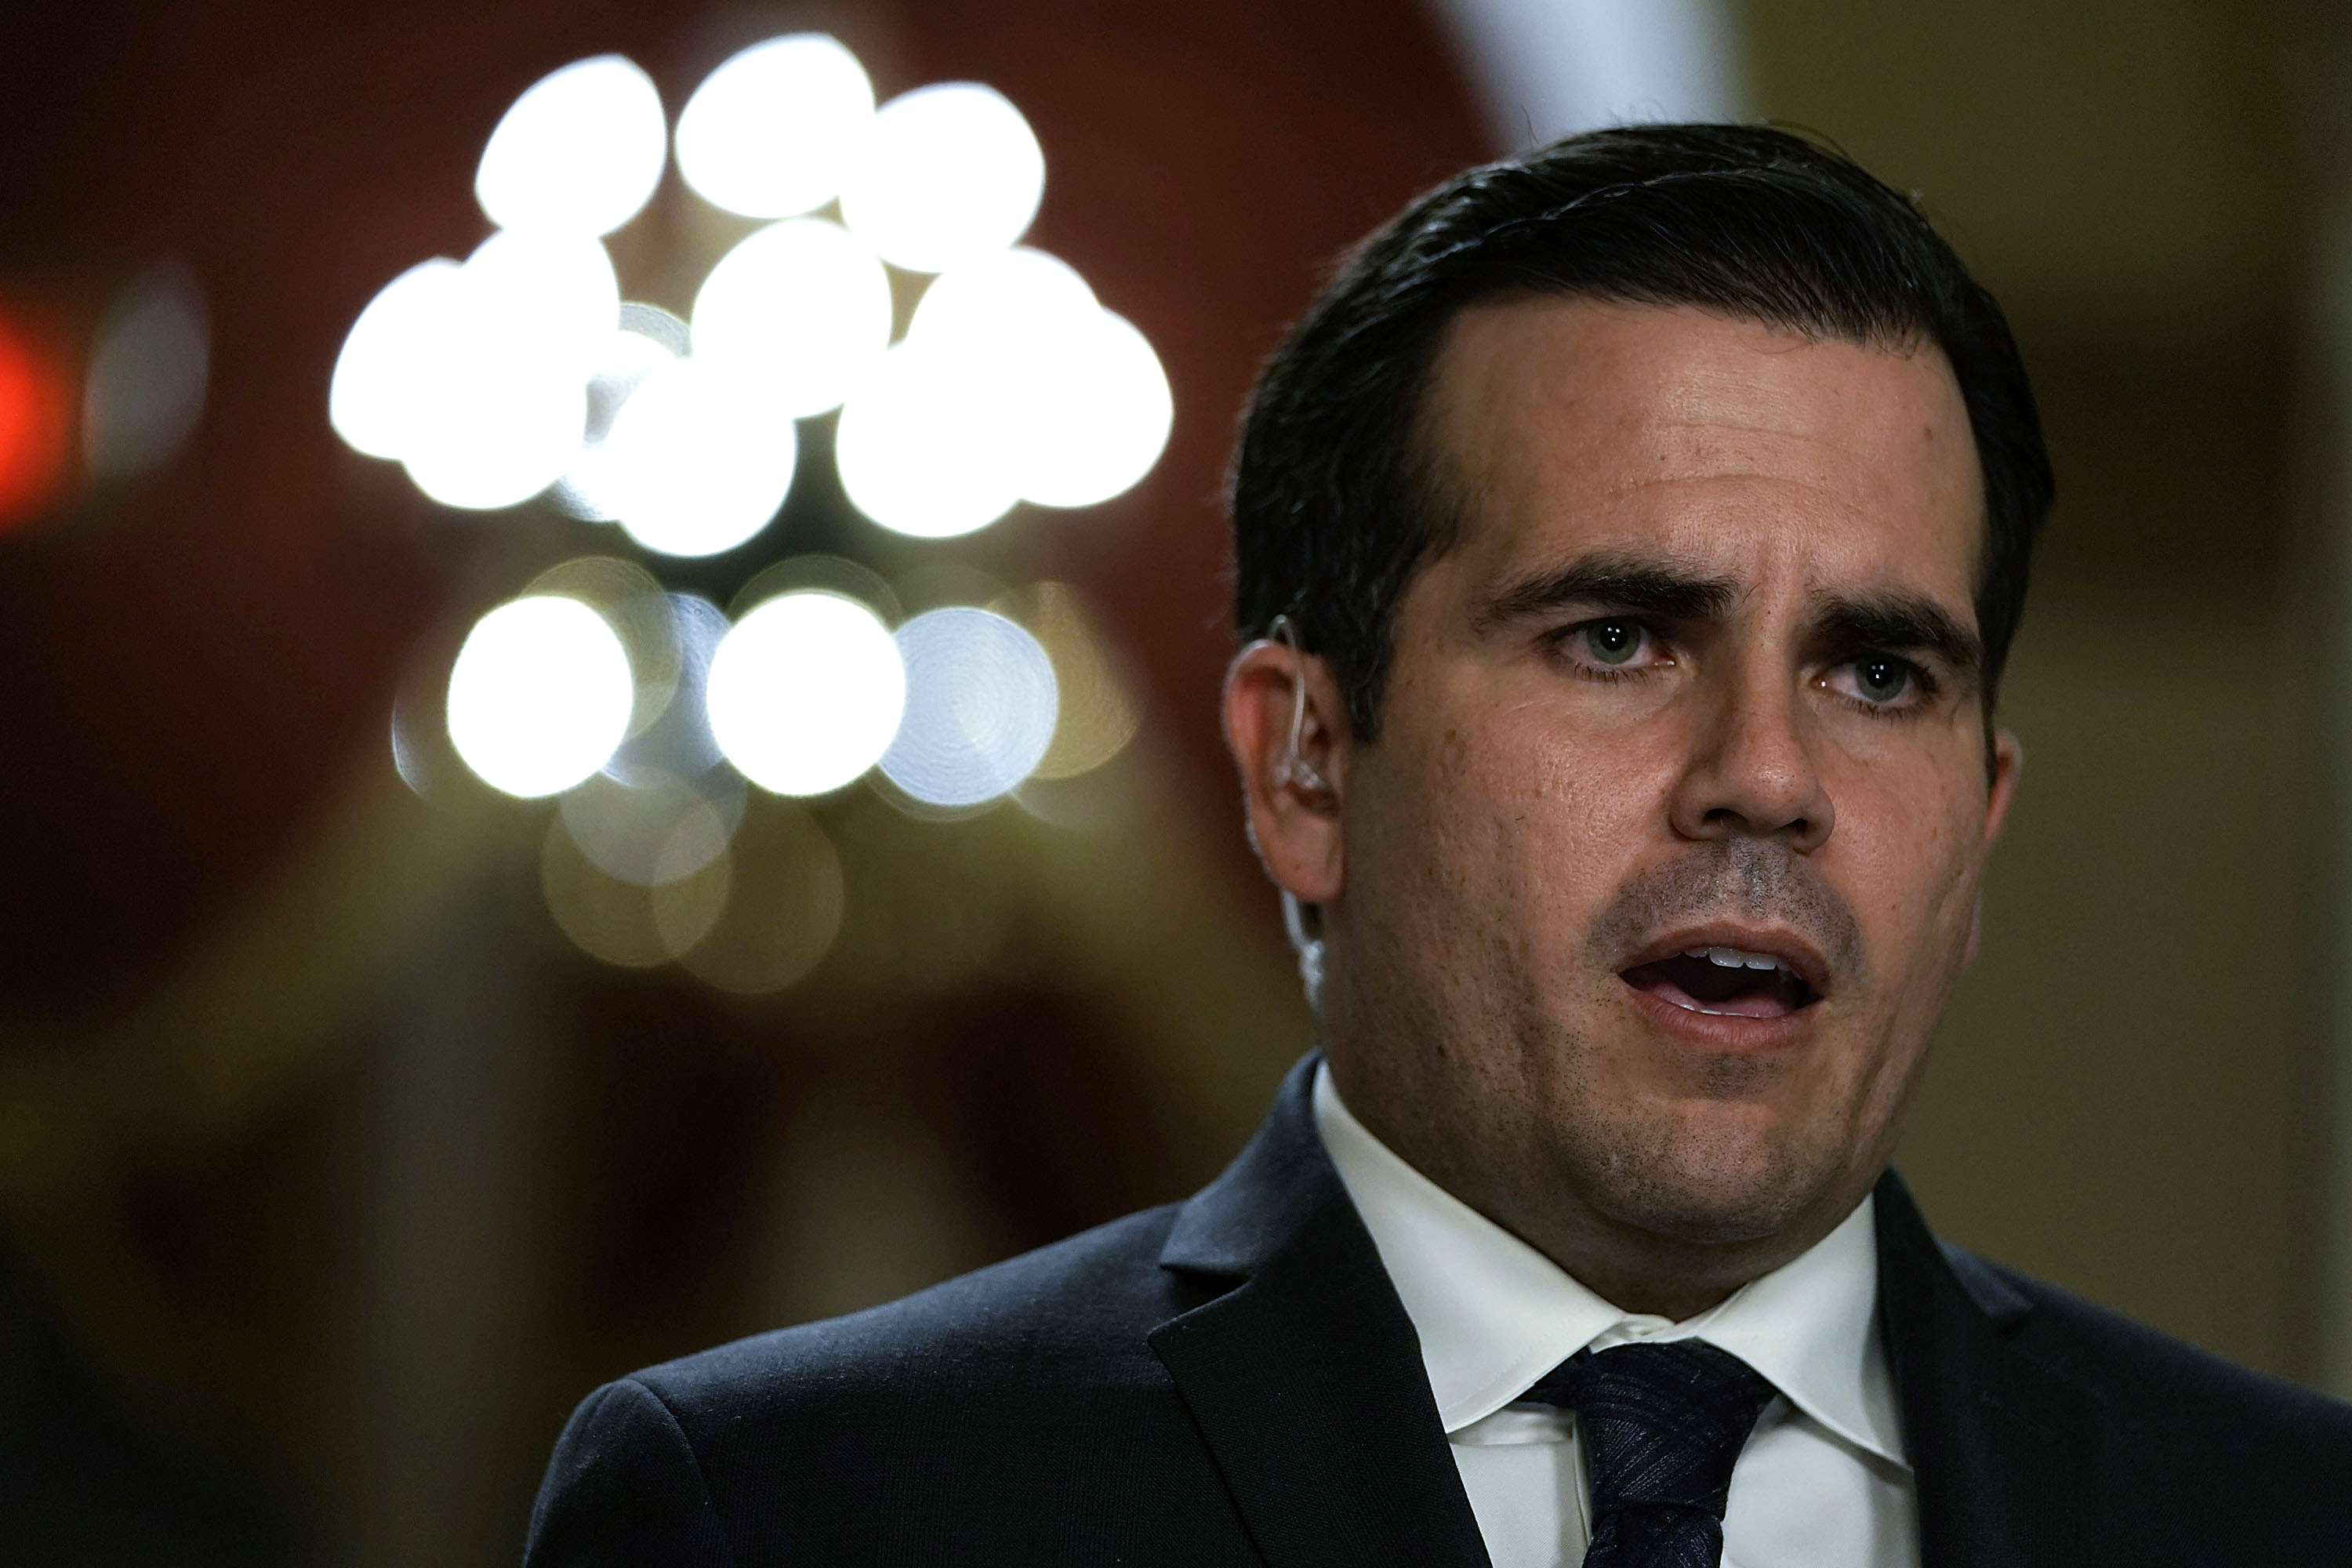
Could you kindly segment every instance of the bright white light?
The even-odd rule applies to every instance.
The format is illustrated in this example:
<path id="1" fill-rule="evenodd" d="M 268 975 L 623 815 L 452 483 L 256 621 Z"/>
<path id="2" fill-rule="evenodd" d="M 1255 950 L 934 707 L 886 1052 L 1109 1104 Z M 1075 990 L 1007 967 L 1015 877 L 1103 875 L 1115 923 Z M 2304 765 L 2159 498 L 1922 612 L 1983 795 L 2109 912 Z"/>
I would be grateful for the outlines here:
<path id="1" fill-rule="evenodd" d="M 972 401 L 968 418 L 992 422 L 1015 489 L 1023 499 L 1060 508 L 1093 505 L 1120 493 L 1147 474 L 1166 445 L 1173 405 L 1164 372 L 1147 341 L 1127 321 L 1100 309 L 1076 272 L 1045 253 L 1018 247 L 947 271 L 927 290 L 911 323 L 909 340 L 953 361 Z"/>
<path id="2" fill-rule="evenodd" d="M 631 536 L 649 550 L 678 556 L 705 556 L 733 548 L 757 534 L 779 510 L 789 490 L 796 463 L 797 426 L 780 406 L 735 377 L 698 359 L 686 359 L 656 369 L 624 403 L 600 451 L 601 497 Z"/>
<path id="3" fill-rule="evenodd" d="M 821 219 L 795 219 L 770 226 L 740 241 L 712 269 L 697 294 L 692 319 L 695 354 L 762 386 L 794 417 L 818 414 L 837 405 L 888 346 L 893 308 L 887 274 L 870 249 L 838 226 Z"/>
<path id="4" fill-rule="evenodd" d="M 667 125 L 657 90 L 644 70 L 619 55 L 607 55 L 576 62 L 544 78 L 523 93 L 501 119 L 485 148 L 474 187 L 482 210 L 501 227 L 594 237 L 620 227 L 641 209 L 659 183 L 667 144 Z"/>
<path id="5" fill-rule="evenodd" d="M 940 538 L 966 534 L 1000 518 L 1018 498 L 1017 452 L 1008 444 L 1004 389 L 990 381 L 988 366 L 942 345 L 912 337 L 895 348 L 844 407 L 835 434 L 835 458 L 845 492 L 860 511 L 885 528 L 915 537 Z"/>
<path id="6" fill-rule="evenodd" d="M 1040 373 L 1027 390 L 1035 400 L 1023 414 L 1019 489 L 1024 499 L 1044 505 L 1069 508 L 1097 504 L 1125 491 L 1148 473 L 1164 448 L 1172 421 L 1172 396 L 1163 370 L 1148 340 L 1124 318 L 1099 310 L 1078 330 L 1063 336 L 1034 362 Z"/>
<path id="7" fill-rule="evenodd" d="M 595 238 L 579 236 L 500 231 L 488 237 L 468 257 L 461 281 L 475 331 L 500 335 L 520 351 L 533 353 L 583 378 L 593 371 L 619 324 L 620 299 L 617 279 L 608 254 Z"/>
<path id="8" fill-rule="evenodd" d="M 566 510 L 586 521 L 614 521 L 614 516 L 605 444 L 620 409 L 654 371 L 678 358 L 670 347 L 636 330 L 615 330 L 606 338 L 588 383 L 587 426 L 583 446 L 558 489 L 557 498 Z"/>
<path id="9" fill-rule="evenodd" d="M 1000 93 L 978 83 L 944 83 L 915 89 L 881 107 L 844 184 L 840 200 L 846 223 L 887 260 L 909 270 L 937 272 L 1017 242 L 1035 214 L 1044 186 L 1044 159 L 1037 140 L 1019 110 Z"/>
<path id="10" fill-rule="evenodd" d="M 875 100 L 869 78 L 853 53 L 828 35 L 797 34 L 771 39 L 741 51 L 717 67 L 696 90 L 679 117 L 676 136 L 677 163 L 688 186 L 717 207 L 751 217 L 785 217 L 814 210 L 837 194 L 845 164 L 872 120 Z"/>
<path id="11" fill-rule="evenodd" d="M 907 697 L 907 677 L 898 647 L 873 612 L 847 598 L 823 592 L 793 592 L 768 600 L 749 613 L 723 639 L 710 665 L 707 698 L 711 729 L 726 755 L 744 775 L 775 794 L 819 795 L 850 783 L 879 759 L 896 734 Z"/>
<path id="12" fill-rule="evenodd" d="M 585 420 L 585 387 L 579 378 L 491 342 L 472 342 L 440 361 L 404 463 L 410 479 L 425 496 L 451 509 L 489 510 L 516 505 L 535 496 L 562 476 L 577 454 Z"/>
<path id="13" fill-rule="evenodd" d="M 636 330 L 615 329 L 605 336 L 592 374 L 633 387 L 658 369 L 682 357 L 668 346 Z"/>
<path id="14" fill-rule="evenodd" d="M 910 323 L 909 332 L 976 357 L 1011 363 L 1028 356 L 1039 337 L 1059 337 L 1072 323 L 1085 321 L 1099 310 L 1094 293 L 1073 267 L 1045 252 L 1025 246 L 988 254 L 942 273 L 926 288 Z"/>
<path id="15" fill-rule="evenodd" d="M 1058 714 L 1058 692 L 1051 660 L 1038 642 L 1015 623 L 984 609 L 951 606 L 919 616 L 900 628 L 895 637 L 907 670 L 906 714 L 879 766 L 889 780 L 920 801 L 947 807 L 976 805 L 1007 793 L 1029 776 L 1051 744 Z"/>
<path id="16" fill-rule="evenodd" d="M 1128 489 L 1150 470 L 1166 444 L 1173 404 L 1159 358 L 1133 325 L 1098 307 L 1083 279 L 1064 262 L 1037 250 L 1013 247 L 951 269 L 934 280 L 917 310 L 907 338 L 845 405 L 836 435 L 836 458 L 845 491 L 859 510 L 886 528 L 920 537 L 949 537 L 985 526 L 1022 498 L 1061 508 L 1097 504 Z"/>
<path id="17" fill-rule="evenodd" d="M 438 382 L 437 352 L 444 322 L 454 312 L 459 263 L 437 257 L 408 269 L 380 289 L 353 323 L 339 354 L 329 391 L 329 419 L 338 435 L 357 452 L 381 458 L 397 458 L 412 445 L 413 432 Z"/>
<path id="18" fill-rule="evenodd" d="M 470 344 L 436 364 L 436 378 L 403 464 L 411 479 L 426 497 L 453 509 L 490 510 L 516 505 L 538 494 L 562 475 L 577 452 L 585 416 L 585 390 L 578 380 L 523 356 L 500 352 L 496 344 Z"/>
<path id="19" fill-rule="evenodd" d="M 459 755 L 482 780 L 509 795 L 535 798 L 565 790 L 597 771 L 625 734 L 635 695 L 628 660 L 618 636 L 593 609 L 569 596 L 534 595 L 511 601 L 485 615 L 467 636 L 451 672 L 447 708 L 449 738 Z"/>
<path id="20" fill-rule="evenodd" d="M 346 440 L 363 452 L 402 459 L 420 490 L 446 505 L 482 510 L 518 504 L 554 482 L 576 458 L 586 419 L 586 376 L 619 316 L 617 287 L 609 259 L 594 238 L 500 232 L 485 242 L 462 268 L 431 261 L 394 279 L 362 313 L 346 342 L 330 393 L 330 416 Z"/>

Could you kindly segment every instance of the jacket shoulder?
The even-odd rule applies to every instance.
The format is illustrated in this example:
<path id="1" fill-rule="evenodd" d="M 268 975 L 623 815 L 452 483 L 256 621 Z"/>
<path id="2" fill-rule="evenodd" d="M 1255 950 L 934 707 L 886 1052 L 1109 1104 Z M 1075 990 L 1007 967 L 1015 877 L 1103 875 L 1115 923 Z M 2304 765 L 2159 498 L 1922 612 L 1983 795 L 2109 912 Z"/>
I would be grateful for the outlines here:
<path id="1" fill-rule="evenodd" d="M 1037 1531 L 1048 1520 L 1081 1561 L 1223 1561 L 1202 1540 L 1239 1542 L 1220 1481 L 1174 1387 L 1145 1338 L 1157 1323 L 1197 1304 L 1201 1286 L 1159 1265 L 1174 1209 L 1143 1213 L 867 1311 L 756 1336 L 642 1371 L 590 1396 L 557 1447 L 533 1523 L 532 1568 L 642 1563 L 922 1561 L 948 1523 L 969 1562 L 1038 1561 Z M 613 1547 L 641 1539 L 667 1543 L 645 1554 Z"/>
<path id="2" fill-rule="evenodd" d="M 1033 1389 L 1076 1375 L 1097 1379 L 1122 1352 L 1149 1354 L 1143 1337 L 1152 1325 L 1189 1304 L 1175 1300 L 1179 1283 L 1157 1264 L 1176 1208 L 1172 1205 L 1132 1215 L 880 1306 L 845 1316 L 762 1333 L 638 1372 L 633 1380 L 654 1392 L 688 1425 L 750 1402 L 772 1408 L 782 1399 L 870 1399 L 895 1387 L 923 1388 L 934 1396 L 955 1390 L 976 1392 L 992 1386 Z"/>
<path id="3" fill-rule="evenodd" d="M 2095 1397 L 2147 1458 L 2169 1451 L 2190 1462 L 2272 1465 L 2277 1480 L 2299 1476 L 2305 1485 L 2352 1488 L 2352 1404 L 2246 1368 L 2044 1282 L 1946 1244 L 1944 1250 L 1965 1286 L 2016 1351 Z"/>

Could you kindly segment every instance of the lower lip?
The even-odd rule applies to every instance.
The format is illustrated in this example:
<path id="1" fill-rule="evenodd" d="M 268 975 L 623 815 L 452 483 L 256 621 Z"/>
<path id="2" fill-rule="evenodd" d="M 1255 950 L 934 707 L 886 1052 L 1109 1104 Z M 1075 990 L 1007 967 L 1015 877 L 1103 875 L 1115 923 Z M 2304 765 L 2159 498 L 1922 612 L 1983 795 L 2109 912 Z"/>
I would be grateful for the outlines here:
<path id="1" fill-rule="evenodd" d="M 1701 1012 L 1670 1000 L 1659 991 L 1638 988 L 1620 979 L 1620 983 L 1640 1014 L 1670 1034 L 1701 1047 L 1717 1052 L 1757 1053 L 1792 1048 L 1805 1043 L 1813 1033 L 1821 1004 L 1817 1001 L 1795 1011 L 1772 1017 Z"/>

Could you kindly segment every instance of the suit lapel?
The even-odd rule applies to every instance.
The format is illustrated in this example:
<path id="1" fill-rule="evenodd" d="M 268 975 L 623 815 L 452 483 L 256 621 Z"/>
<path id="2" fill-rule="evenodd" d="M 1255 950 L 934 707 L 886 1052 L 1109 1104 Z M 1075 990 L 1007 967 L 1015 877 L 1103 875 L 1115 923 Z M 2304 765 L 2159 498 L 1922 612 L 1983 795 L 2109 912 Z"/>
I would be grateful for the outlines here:
<path id="1" fill-rule="evenodd" d="M 1487 1559 L 1432 1399 L 1413 1329 L 1313 1128 L 1309 1096 L 1315 1057 L 1293 1071 L 1264 1128 L 1230 1170 L 1182 1210 L 1161 1257 L 1162 1265 L 1223 1289 L 1202 1305 L 1157 1326 L 1149 1342 L 1178 1386 L 1259 1550 L 1272 1568 L 1444 1564 L 1485 1568 Z"/>
<path id="2" fill-rule="evenodd" d="M 2084 1563 L 2096 1537 L 2085 1535 L 2081 1504 L 2100 1411 L 2095 1397 L 2021 1354 L 2006 1338 L 2032 1310 L 2032 1304 L 1967 1254 L 1948 1257 L 1930 1233 L 1900 1179 L 1890 1171 L 1878 1184 L 1875 1206 L 1881 1282 L 1881 1315 L 1900 1396 L 1906 1446 L 1916 1480 L 1923 1568 L 2018 1568 Z"/>

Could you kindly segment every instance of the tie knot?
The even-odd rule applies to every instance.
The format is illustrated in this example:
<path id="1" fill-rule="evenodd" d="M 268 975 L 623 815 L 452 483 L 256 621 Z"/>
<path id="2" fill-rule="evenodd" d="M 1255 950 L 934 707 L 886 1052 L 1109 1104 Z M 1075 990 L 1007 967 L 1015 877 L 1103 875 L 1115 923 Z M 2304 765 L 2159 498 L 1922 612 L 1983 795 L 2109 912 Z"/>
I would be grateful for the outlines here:
<path id="1" fill-rule="evenodd" d="M 1636 1344 L 1576 1354 L 1531 1389 L 1527 1398 L 1574 1408 L 1590 1474 L 1596 1521 L 1625 1507 L 1697 1510 L 1720 1522 L 1734 1466 L 1759 1415 L 1776 1392 L 1769 1383 L 1733 1354 L 1696 1340 Z"/>

